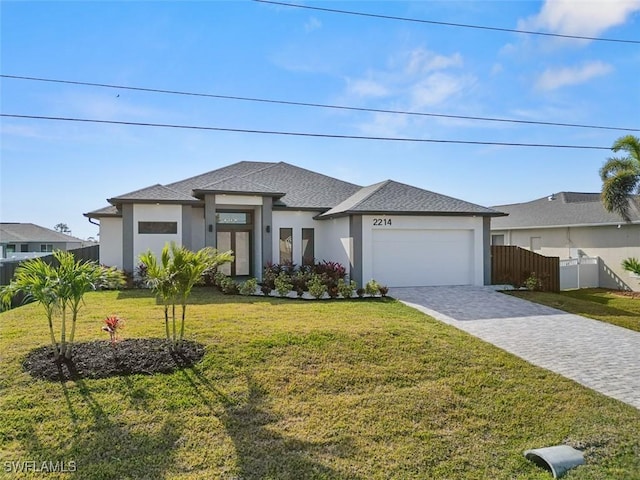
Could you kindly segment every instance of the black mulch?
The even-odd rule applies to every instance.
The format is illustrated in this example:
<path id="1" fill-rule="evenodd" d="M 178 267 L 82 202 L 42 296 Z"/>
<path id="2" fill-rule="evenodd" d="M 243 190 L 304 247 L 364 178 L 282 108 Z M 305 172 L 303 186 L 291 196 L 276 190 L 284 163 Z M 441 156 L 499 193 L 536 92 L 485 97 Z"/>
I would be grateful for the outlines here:
<path id="1" fill-rule="evenodd" d="M 149 338 L 127 339 L 118 342 L 114 345 L 107 341 L 96 341 L 73 344 L 72 359 L 55 361 L 52 346 L 48 345 L 33 350 L 27 355 L 23 364 L 24 369 L 34 377 L 52 381 L 59 381 L 88 378 L 103 378 L 134 374 L 145 374 L 168 373 L 181 368 L 190 366 L 200 361 L 204 354 L 204 346 L 196 342 L 185 340 L 180 351 L 172 351 L 169 344 L 165 339 Z"/>

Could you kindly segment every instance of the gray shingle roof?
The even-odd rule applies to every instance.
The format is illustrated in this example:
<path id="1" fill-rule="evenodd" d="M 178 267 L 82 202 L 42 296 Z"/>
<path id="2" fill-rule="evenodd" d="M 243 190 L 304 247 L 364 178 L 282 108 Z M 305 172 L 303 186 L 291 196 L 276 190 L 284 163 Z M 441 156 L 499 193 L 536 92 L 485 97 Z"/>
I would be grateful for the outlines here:
<path id="1" fill-rule="evenodd" d="M 121 216 L 121 212 L 113 205 L 110 205 L 105 207 L 82 214 L 89 218 L 97 218 L 106 217 Z"/>
<path id="2" fill-rule="evenodd" d="M 109 202 L 113 204 L 136 201 L 178 202 L 180 203 L 187 202 L 185 203 L 197 202 L 197 200 L 192 196 L 158 184 L 131 192 L 108 199 Z"/>
<path id="3" fill-rule="evenodd" d="M 201 187 L 194 189 L 195 194 L 201 191 L 218 192 L 235 192 L 245 194 L 267 195 L 280 196 L 284 195 L 284 192 L 280 190 L 276 190 L 260 183 L 255 182 L 242 177 L 229 177 Z"/>
<path id="4" fill-rule="evenodd" d="M 510 216 L 492 220 L 492 230 L 518 228 L 589 225 L 608 224 L 614 224 L 623 222 L 620 216 L 606 211 L 603 207 L 599 193 L 560 192 L 550 196 L 523 203 L 495 206 L 495 209 L 508 213 Z M 633 222 L 640 222 L 639 197 L 636 196 L 631 202 L 630 214 Z"/>
<path id="5" fill-rule="evenodd" d="M 440 215 L 462 215 L 501 216 L 501 212 L 454 198 L 394 181 L 388 180 L 362 189 L 340 204 L 319 216 L 319 218 L 324 218 L 355 213 L 386 213 L 405 214 L 410 213 Z"/>
<path id="6" fill-rule="evenodd" d="M 108 199 L 113 206 L 125 202 L 172 202 L 187 203 L 200 201 L 195 197 L 207 192 L 267 195 L 276 197 L 273 207 L 327 211 L 321 218 L 358 212 L 395 213 L 463 214 L 498 216 L 499 212 L 460 200 L 389 180 L 367 187 L 363 187 L 283 162 L 241 162 L 166 185 L 156 185 Z M 120 214 L 113 208 L 106 207 L 84 215 L 95 218 Z"/>
<path id="7" fill-rule="evenodd" d="M 18 223 L 4 222 L 0 224 L 0 242 L 4 243 L 25 242 L 53 242 L 76 243 L 84 241 L 76 237 L 58 232 L 32 223 Z"/>

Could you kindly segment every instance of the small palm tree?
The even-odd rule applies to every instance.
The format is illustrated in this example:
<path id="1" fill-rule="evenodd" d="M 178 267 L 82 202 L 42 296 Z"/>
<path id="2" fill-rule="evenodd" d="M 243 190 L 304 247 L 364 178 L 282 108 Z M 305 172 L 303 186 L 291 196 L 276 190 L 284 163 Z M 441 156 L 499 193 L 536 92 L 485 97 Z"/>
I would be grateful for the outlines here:
<path id="1" fill-rule="evenodd" d="M 163 303 L 165 319 L 165 335 L 175 349 L 180 349 L 184 336 L 187 300 L 194 286 L 202 277 L 205 272 L 225 263 L 231 262 L 234 258 L 231 251 L 219 253 L 215 249 L 208 247 L 194 252 L 183 246 L 178 246 L 174 242 L 166 244 L 161 253 L 161 263 L 158 262 L 153 252 L 148 251 L 140 256 L 140 260 L 147 268 L 147 285 L 154 290 Z M 176 302 L 181 304 L 181 321 L 179 334 L 177 330 L 175 310 Z M 172 309 L 172 330 L 169 326 L 169 305 Z"/>
<path id="2" fill-rule="evenodd" d="M 94 262 L 88 262 L 76 261 L 72 253 L 58 250 L 53 253 L 57 266 L 52 265 L 39 258 L 23 262 L 16 270 L 14 277 L 11 283 L 0 291 L 0 296 L 3 304 L 8 306 L 16 294 L 20 293 L 24 294 L 26 300 L 35 300 L 45 307 L 55 359 L 58 360 L 61 356 L 70 359 L 72 355 L 72 347 L 74 340 L 77 315 L 82 305 L 84 294 L 92 290 L 107 286 L 112 287 L 121 286 L 124 282 L 122 273 L 113 268 L 103 267 Z M 59 311 L 61 313 L 60 344 L 56 341 L 53 325 L 54 314 Z M 67 339 L 67 310 L 72 312 L 72 324 L 68 342 Z"/>
<path id="3" fill-rule="evenodd" d="M 600 170 L 600 175 L 603 182 L 602 193 L 602 202 L 607 211 L 619 214 L 626 222 L 630 221 L 629 208 L 629 201 L 632 194 L 637 193 L 640 189 L 640 138 L 631 135 L 627 135 L 617 139 L 612 146 L 612 151 L 617 152 L 621 151 L 627 154 L 623 157 L 610 157 Z"/>
<path id="4" fill-rule="evenodd" d="M 23 293 L 25 301 L 36 301 L 44 307 L 48 323 L 51 341 L 55 359 L 58 360 L 60 353 L 55 336 L 53 325 L 53 321 L 54 315 L 59 305 L 57 289 L 58 283 L 57 275 L 53 267 L 49 264 L 38 258 L 21 263 L 15 272 L 14 278 L 10 284 L 2 288 L 1 292 L 1 299 L 3 307 L 10 308 L 12 302 L 16 295 Z"/>

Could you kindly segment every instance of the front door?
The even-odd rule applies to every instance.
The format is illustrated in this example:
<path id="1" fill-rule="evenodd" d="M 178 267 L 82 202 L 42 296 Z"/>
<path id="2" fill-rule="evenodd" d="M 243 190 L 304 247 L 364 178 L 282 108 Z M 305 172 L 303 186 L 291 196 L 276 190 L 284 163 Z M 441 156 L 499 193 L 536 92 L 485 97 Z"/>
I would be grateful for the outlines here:
<path id="1" fill-rule="evenodd" d="M 247 276 L 251 275 L 251 230 L 241 230 L 237 229 L 220 231 L 220 226 L 218 226 L 217 237 L 217 248 L 219 252 L 224 252 L 232 249 L 235 258 L 234 262 L 222 266 L 218 269 L 225 274 L 231 276 Z"/>

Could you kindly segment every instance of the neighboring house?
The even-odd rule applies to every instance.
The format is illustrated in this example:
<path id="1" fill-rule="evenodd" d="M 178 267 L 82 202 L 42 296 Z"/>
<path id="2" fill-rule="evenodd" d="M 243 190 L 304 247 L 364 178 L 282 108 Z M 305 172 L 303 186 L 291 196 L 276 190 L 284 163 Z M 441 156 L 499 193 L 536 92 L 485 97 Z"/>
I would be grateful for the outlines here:
<path id="1" fill-rule="evenodd" d="M 43 227 L 30 223 L 24 223 L 2 222 L 0 225 L 0 261 L 16 260 L 35 257 L 49 254 L 55 250 L 71 250 L 83 247 L 83 240 Z"/>
<path id="2" fill-rule="evenodd" d="M 494 210 L 390 180 L 363 187 L 285 163 L 240 162 L 207 173 L 166 185 L 156 185 L 108 199 L 109 206 L 83 215 L 100 222 L 101 263 L 118 267 L 131 272 L 135 271 L 139 255 L 148 249 L 159 253 L 166 242 L 173 241 L 194 250 L 207 246 L 234 251 L 236 261 L 225 270 L 229 275 L 261 277 L 263 268 L 268 262 L 278 263 L 293 262 L 298 265 L 324 260 L 339 262 L 347 267 L 351 278 L 361 285 L 372 278 L 389 286 L 452 285 L 460 284 L 481 285 L 490 282 L 490 218 L 503 214 Z"/>
<path id="3" fill-rule="evenodd" d="M 638 279 L 631 277 L 621 266 L 622 261 L 629 257 L 640 258 L 640 197 L 634 197 L 630 202 L 631 223 L 625 223 L 618 215 L 605 211 L 599 193 L 561 192 L 529 202 L 492 207 L 509 215 L 492 221 L 492 244 L 516 245 L 547 256 L 556 256 L 562 259 L 578 259 L 582 257 L 599 257 L 598 285 L 605 288 L 626 289 L 638 290 L 640 286 Z"/>

